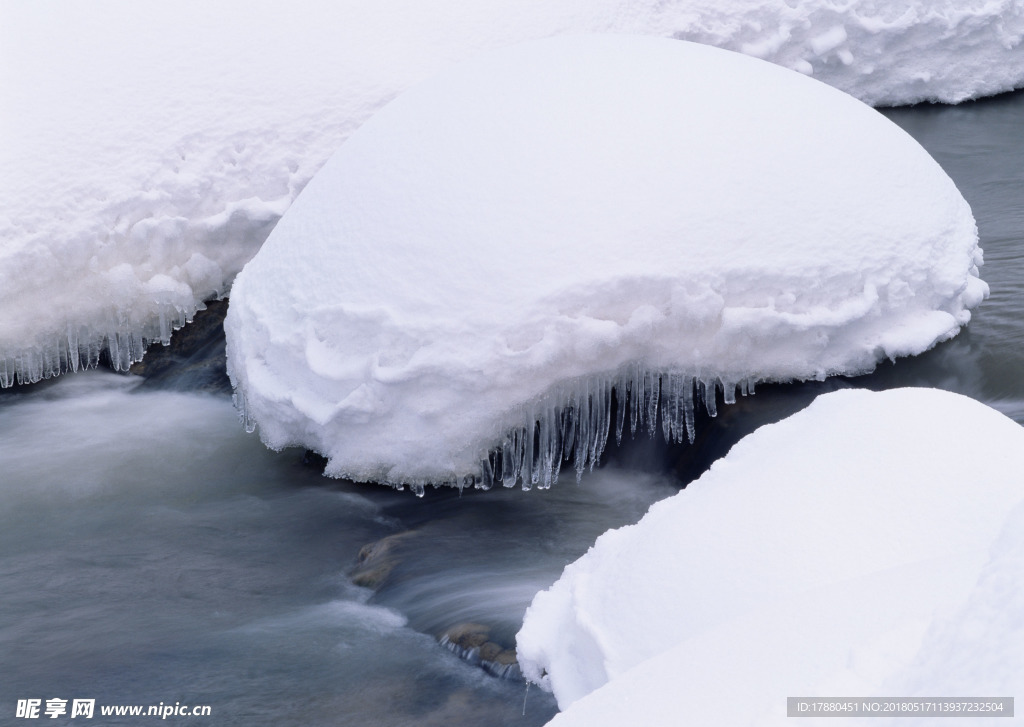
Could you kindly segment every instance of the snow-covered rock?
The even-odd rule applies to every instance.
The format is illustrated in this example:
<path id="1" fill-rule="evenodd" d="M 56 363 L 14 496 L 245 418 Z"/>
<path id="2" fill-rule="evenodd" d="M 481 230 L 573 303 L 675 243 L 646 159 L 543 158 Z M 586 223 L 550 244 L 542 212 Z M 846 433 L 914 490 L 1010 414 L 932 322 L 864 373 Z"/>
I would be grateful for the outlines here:
<path id="1" fill-rule="evenodd" d="M 950 101 L 1007 90 L 1024 82 L 1022 0 L 929 1 L 823 0 L 795 3 L 779 0 L 588 0 L 492 0 L 488 2 L 396 0 L 282 3 L 265 0 L 183 0 L 155 5 L 119 0 L 27 2 L 4 0 L 0 28 L 0 336 L 0 387 L 95 363 L 102 349 L 109 348 L 116 367 L 124 368 L 141 355 L 144 339 L 163 339 L 208 299 L 226 292 L 239 268 L 256 252 L 272 226 L 327 157 L 356 127 L 397 93 L 455 61 L 493 47 L 563 33 L 618 32 L 690 39 L 748 53 L 809 73 L 870 103 Z"/>
<path id="2" fill-rule="evenodd" d="M 821 396 L 807 410 L 751 433 L 682 493 L 655 504 L 639 524 L 604 533 L 586 555 L 567 567 L 555 585 L 534 597 L 516 641 L 520 662 L 527 677 L 554 691 L 563 712 L 552 725 L 786 724 L 786 697 L 942 696 L 1012 696 L 1024 682 L 1019 576 L 1024 508 L 1024 429 L 1000 413 L 963 396 L 928 388 L 881 391 L 846 390 Z"/>
<path id="3" fill-rule="evenodd" d="M 953 103 L 1024 86 L 1024 2 L 1017 0 L 819 0 L 810 2 L 786 0 L 686 0 L 669 4 L 663 13 L 675 37 L 742 52 L 811 75 L 874 106 L 910 104 L 925 101 Z"/>
<path id="4" fill-rule="evenodd" d="M 665 436 L 682 439 L 701 395 L 713 408 L 716 387 L 728 401 L 751 383 L 866 372 L 884 358 L 916 354 L 957 333 L 988 289 L 976 276 L 980 255 L 971 211 L 949 178 L 918 144 L 879 113 L 841 92 L 794 72 L 749 57 L 697 44 L 638 36 L 574 36 L 534 41 L 465 63 L 397 98 L 356 132 L 311 182 L 235 282 L 227 320 L 229 371 L 246 414 L 269 446 L 305 445 L 329 457 L 328 473 L 360 480 L 419 484 L 473 476 L 546 485 L 557 475 L 560 458 L 574 452 L 577 470 L 597 459 L 607 437 L 613 387 L 632 426 L 655 428 L 659 403 Z M 505 456 L 480 463 L 500 444 Z"/>

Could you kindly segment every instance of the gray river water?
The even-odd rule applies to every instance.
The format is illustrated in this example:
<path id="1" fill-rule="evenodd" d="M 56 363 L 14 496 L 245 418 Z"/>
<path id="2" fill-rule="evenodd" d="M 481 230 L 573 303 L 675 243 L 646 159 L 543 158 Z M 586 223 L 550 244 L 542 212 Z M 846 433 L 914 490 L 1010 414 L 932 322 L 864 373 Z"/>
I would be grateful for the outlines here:
<path id="1" fill-rule="evenodd" d="M 924 145 L 956 181 L 978 219 L 992 297 L 977 309 L 969 330 L 921 357 L 885 364 L 870 376 L 814 384 L 766 387 L 702 423 L 695 446 L 679 447 L 639 440 L 607 454 L 608 466 L 585 476 L 578 487 L 570 476 L 548 491 L 428 491 L 425 497 L 324 479 L 299 451 L 269 452 L 240 426 L 228 396 L 139 388 L 139 379 L 96 371 L 0 395 L 0 723 L 14 722 L 18 699 L 95 699 L 97 724 L 139 724 L 146 717 L 99 717 L 100 705 L 210 705 L 210 717 L 169 717 L 169 724 L 264 725 L 540 725 L 556 712 L 553 699 L 515 679 L 498 679 L 438 645 L 438 636 L 454 625 L 477 622 L 491 628 L 491 640 L 508 647 L 534 593 L 546 587 L 606 529 L 638 520 L 652 502 L 676 492 L 744 434 L 801 408 L 820 392 L 840 387 L 934 386 L 964 393 L 1024 420 L 1024 93 L 953 107 L 928 106 L 884 111 Z M 354 584 L 360 548 L 398 533 L 385 560 L 390 568 L 375 591 Z"/>

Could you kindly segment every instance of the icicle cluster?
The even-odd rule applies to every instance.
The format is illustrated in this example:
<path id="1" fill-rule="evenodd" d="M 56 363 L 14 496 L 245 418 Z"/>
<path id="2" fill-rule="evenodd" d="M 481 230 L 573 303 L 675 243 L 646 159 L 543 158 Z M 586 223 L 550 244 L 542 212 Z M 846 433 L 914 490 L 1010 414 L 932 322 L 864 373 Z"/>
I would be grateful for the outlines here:
<path id="1" fill-rule="evenodd" d="M 585 470 L 592 469 L 599 462 L 614 423 L 616 442 L 620 444 L 627 426 L 632 437 L 645 430 L 649 436 L 656 436 L 659 426 L 666 441 L 680 443 L 686 438 L 692 444 L 695 434 L 695 408 L 702 405 L 711 417 L 717 416 L 717 391 L 722 390 L 724 403 L 735 403 L 737 389 L 743 395 L 754 393 L 754 380 L 726 381 L 718 377 L 700 377 L 676 373 L 660 374 L 637 365 L 613 378 L 588 377 L 563 387 L 541 403 L 524 410 L 526 425 L 510 429 L 503 444 L 482 461 L 480 477 L 459 483 L 487 489 L 499 482 L 507 488 L 520 482 L 524 491 L 536 486 L 545 489 L 557 482 L 563 462 L 571 462 L 578 482 Z"/>
<path id="2" fill-rule="evenodd" d="M 695 412 L 701 406 L 712 417 L 717 416 L 717 399 L 720 391 L 725 404 L 735 403 L 737 392 L 745 396 L 754 393 L 755 378 L 731 380 L 716 376 L 704 377 L 675 373 L 657 373 L 635 365 L 618 375 L 585 377 L 563 384 L 538 401 L 520 407 L 511 419 L 521 424 L 504 427 L 504 441 L 481 460 L 479 473 L 433 481 L 419 480 L 386 483 L 400 490 L 408 487 L 417 497 L 423 497 L 426 486 L 489 489 L 497 483 L 509 488 L 521 483 L 522 490 L 547 489 L 557 481 L 564 463 L 571 463 L 578 483 L 584 472 L 598 464 L 614 425 L 615 440 L 620 445 L 627 426 L 631 436 L 645 432 L 653 438 L 659 429 L 667 442 L 682 443 L 685 439 L 692 443 L 695 436 Z M 257 422 L 244 395 L 236 388 L 233 399 L 247 433 L 255 431 Z"/>
<path id="3" fill-rule="evenodd" d="M 674 373 L 657 373 L 636 365 L 614 377 L 585 377 L 563 385 L 538 403 L 522 407 L 519 413 L 525 424 L 507 428 L 504 442 L 481 461 L 480 473 L 438 482 L 408 482 L 394 485 L 400 490 L 407 485 L 419 497 L 423 497 L 427 485 L 488 490 L 497 483 L 510 488 L 520 483 L 523 490 L 550 488 L 557 481 L 564 463 L 571 463 L 578 483 L 583 473 L 599 463 L 614 425 L 616 442 L 620 445 L 627 426 L 631 436 L 645 432 L 653 438 L 659 429 L 667 442 L 682 443 L 684 438 L 692 444 L 695 436 L 695 411 L 700 406 L 712 417 L 717 416 L 717 398 L 720 391 L 725 404 L 735 403 L 737 391 L 744 396 L 754 393 L 755 382 L 753 378 L 736 381 Z M 248 427 L 256 425 L 244 417 Z"/>
<path id="4" fill-rule="evenodd" d="M 170 342 L 171 333 L 191 321 L 195 311 L 175 307 L 169 310 L 161 309 L 153 321 L 144 326 L 123 316 L 111 316 L 106 325 L 98 328 L 68 325 L 66 335 L 56 337 L 48 344 L 32 349 L 24 349 L 12 354 L 0 353 L 0 388 L 12 387 L 16 383 L 27 384 L 69 372 L 98 367 L 104 350 L 108 354 L 111 367 L 117 371 L 127 371 L 132 364 L 142 359 L 148 344 L 158 341 L 166 345 Z"/>

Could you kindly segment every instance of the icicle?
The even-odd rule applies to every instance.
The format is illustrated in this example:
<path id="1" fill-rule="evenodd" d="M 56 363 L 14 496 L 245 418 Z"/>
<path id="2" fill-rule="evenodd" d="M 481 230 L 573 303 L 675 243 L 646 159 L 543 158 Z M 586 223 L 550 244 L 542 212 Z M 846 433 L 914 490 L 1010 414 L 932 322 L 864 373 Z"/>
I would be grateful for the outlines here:
<path id="1" fill-rule="evenodd" d="M 526 437 L 527 433 L 525 429 L 519 429 L 516 433 L 516 444 L 513 459 L 515 477 L 512 483 L 515 483 L 522 476 L 525 458 L 526 448 Z"/>
<path id="2" fill-rule="evenodd" d="M 588 427 L 589 436 L 587 442 L 587 457 L 590 471 L 593 469 L 595 461 L 599 455 L 597 451 L 600 438 L 600 432 L 603 416 L 601 409 L 602 401 L 602 382 L 594 379 L 591 389 L 591 394 Z"/>
<path id="3" fill-rule="evenodd" d="M 620 443 L 628 417 L 632 434 L 639 427 L 655 437 L 658 430 L 669 443 L 694 442 L 696 434 L 696 409 L 702 405 L 710 416 L 717 415 L 717 388 L 722 387 L 723 402 L 735 403 L 738 391 L 742 396 L 753 392 L 753 380 L 723 381 L 711 376 L 699 377 L 677 372 L 656 373 L 642 368 L 639 364 L 631 364 L 612 377 L 582 377 L 555 390 L 532 406 L 526 405 L 520 411 L 520 425 L 508 428 L 503 444 L 481 459 L 479 471 L 468 478 L 461 475 L 451 481 L 452 486 L 488 489 L 497 481 L 507 488 L 519 484 L 524 490 L 549 488 L 558 481 L 563 463 L 571 462 L 579 483 L 584 471 L 599 465 L 614 425 L 616 441 Z M 0 382 L 9 377 L 8 369 L 0 368 Z M 618 407 L 613 423 L 612 406 Z"/>
<path id="4" fill-rule="evenodd" d="M 717 385 L 715 379 L 701 381 L 704 391 L 704 403 L 705 409 L 711 417 L 717 417 Z"/>
<path id="5" fill-rule="evenodd" d="M 577 447 L 577 436 L 576 425 L 578 405 L 577 405 L 575 393 L 570 396 L 568 405 L 562 409 L 563 428 L 562 447 L 563 457 L 567 460 Z"/>
<path id="6" fill-rule="evenodd" d="M 616 444 L 621 445 L 623 431 L 624 429 L 626 408 L 627 402 L 625 376 L 620 376 L 614 388 L 614 399 L 617 409 L 616 434 Z"/>
<path id="7" fill-rule="evenodd" d="M 123 371 L 128 371 L 133 363 L 142 359 L 145 352 L 145 342 L 140 332 L 132 330 L 129 333 L 131 344 L 129 348 L 129 354 L 124 364 Z"/>
<path id="8" fill-rule="evenodd" d="M 236 390 L 232 395 L 234 405 L 244 426 L 245 431 L 250 434 L 254 432 L 256 428 L 256 422 L 252 414 L 246 398 Z"/>
<path id="9" fill-rule="evenodd" d="M 101 348 L 101 342 L 94 339 L 88 343 L 88 367 L 91 368 L 98 366 L 99 364 Z"/>
<path id="10" fill-rule="evenodd" d="M 669 375 L 663 383 L 663 394 L 661 397 L 660 405 L 662 424 L 662 434 L 665 441 L 672 442 L 672 416 L 669 409 L 674 406 L 675 400 L 675 393 L 673 386 L 675 379 L 673 376 Z"/>
<path id="11" fill-rule="evenodd" d="M 504 487 L 512 487 L 515 483 L 513 476 L 514 469 L 512 462 L 513 451 L 512 446 L 512 440 L 513 434 L 511 431 L 506 438 L 501 450 L 502 461 L 501 474 L 501 480 Z"/>
<path id="12" fill-rule="evenodd" d="M 611 414 L 612 386 L 610 382 L 604 381 L 602 384 L 601 401 L 601 415 L 597 431 L 598 437 L 598 445 L 595 449 L 596 453 L 595 459 L 591 464 L 591 468 L 597 464 L 602 456 L 607 444 L 607 440 L 611 429 Z"/>
<path id="13" fill-rule="evenodd" d="M 723 389 L 723 400 L 725 404 L 735 404 L 736 400 L 736 383 L 729 381 L 723 381 L 722 385 Z"/>
<path id="14" fill-rule="evenodd" d="M 553 446 L 554 429 L 553 425 L 554 421 L 549 407 L 546 403 L 536 416 L 535 421 L 533 464 L 531 479 L 531 485 L 543 488 L 546 480 L 550 477 L 548 473 L 550 459 Z"/>
<path id="15" fill-rule="evenodd" d="M 561 466 L 564 448 L 564 443 L 561 436 L 562 432 L 561 423 L 561 411 L 552 407 L 551 416 L 553 443 L 550 466 L 551 470 L 550 484 L 556 484 Z"/>
<path id="16" fill-rule="evenodd" d="M 548 408 L 545 406 L 538 418 L 537 422 L 536 464 L 533 484 L 545 490 L 545 483 L 550 482 L 549 461 L 552 447 L 551 436 L 551 429 L 548 417 Z"/>
<path id="17" fill-rule="evenodd" d="M 647 398 L 645 410 L 647 419 L 647 428 L 649 436 L 654 437 L 657 430 L 657 413 L 659 401 L 660 389 L 660 377 L 655 374 L 651 373 L 646 376 L 648 380 L 646 387 Z"/>
<path id="18" fill-rule="evenodd" d="M 489 490 L 493 486 L 494 478 L 494 474 L 491 462 L 491 454 L 481 460 L 481 474 L 475 484 L 475 488 L 483 490 Z"/>
<path id="19" fill-rule="evenodd" d="M 116 334 L 112 331 L 108 334 L 107 341 L 107 347 L 112 364 L 116 365 L 116 363 L 119 359 L 119 343 Z"/>
<path id="20" fill-rule="evenodd" d="M 689 379 L 680 374 L 672 374 L 673 401 L 670 408 L 672 420 L 672 441 L 678 443 L 683 441 L 685 434 L 684 399 L 684 391 L 689 382 Z"/>
<path id="21" fill-rule="evenodd" d="M 682 400 L 684 409 L 684 418 L 686 431 L 689 442 L 692 444 L 695 438 L 695 416 L 694 393 L 695 381 L 693 377 L 687 377 L 683 390 Z"/>
<path id="22" fill-rule="evenodd" d="M 679 430 L 677 434 L 677 442 L 690 441 L 690 432 L 693 426 L 693 380 L 691 376 L 681 375 L 680 393 L 680 397 L 677 407 L 677 414 L 679 425 Z"/>
<path id="23" fill-rule="evenodd" d="M 554 407 L 548 406 L 545 410 L 541 429 L 542 435 L 542 458 L 541 463 L 542 477 L 538 484 L 543 489 L 549 489 L 556 479 L 561 457 L 561 444 L 560 440 L 561 426 L 561 421 Z"/>
<path id="24" fill-rule="evenodd" d="M 517 482 L 521 473 L 523 456 L 523 437 L 521 429 L 516 429 L 513 433 L 511 452 L 511 463 L 510 482 L 507 486 L 514 486 Z"/>
<path id="25" fill-rule="evenodd" d="M 536 472 L 534 459 L 535 451 L 536 419 L 531 412 L 528 425 L 524 431 L 523 442 L 523 461 L 521 470 L 522 488 L 525 491 L 531 489 L 536 482 Z"/>
<path id="26" fill-rule="evenodd" d="M 578 400 L 578 407 L 575 413 L 576 429 L 577 429 L 574 462 L 578 484 L 586 466 L 586 459 L 590 437 L 589 426 L 590 418 L 589 414 L 590 404 L 589 379 L 586 379 L 582 393 Z"/>
<path id="27" fill-rule="evenodd" d="M 630 387 L 631 431 L 631 435 L 635 437 L 638 423 L 638 417 L 643 398 L 641 393 L 643 377 L 640 370 L 640 366 L 638 363 L 633 373 L 632 382 Z"/>
<path id="28" fill-rule="evenodd" d="M 168 323 L 165 310 L 161 308 L 158 313 L 159 339 L 164 345 L 168 345 L 170 340 L 170 327 Z"/>
<path id="29" fill-rule="evenodd" d="M 41 362 L 41 367 L 43 378 L 52 376 L 59 372 L 59 358 L 52 346 L 44 346 L 40 352 Z"/>

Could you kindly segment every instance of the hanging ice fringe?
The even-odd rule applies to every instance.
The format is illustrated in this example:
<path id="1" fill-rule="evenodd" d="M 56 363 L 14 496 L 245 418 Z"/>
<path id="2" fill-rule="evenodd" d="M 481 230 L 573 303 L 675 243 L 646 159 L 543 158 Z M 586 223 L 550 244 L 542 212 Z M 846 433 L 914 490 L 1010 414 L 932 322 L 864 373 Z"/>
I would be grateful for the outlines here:
<path id="1" fill-rule="evenodd" d="M 497 482 L 508 488 L 520 483 L 525 491 L 537 486 L 545 490 L 557 481 L 564 463 L 570 463 L 578 482 L 584 472 L 599 463 L 613 427 L 616 442 L 620 444 L 627 429 L 630 436 L 642 435 L 657 436 L 659 426 L 665 440 L 672 443 L 693 442 L 695 434 L 695 409 L 702 406 L 712 418 L 717 415 L 717 397 L 720 391 L 725 404 L 735 403 L 738 389 L 741 395 L 754 393 L 754 380 L 723 381 L 717 377 L 700 377 L 675 373 L 657 374 L 635 365 L 615 377 L 585 377 L 563 386 L 539 403 L 522 408 L 522 425 L 510 428 L 501 446 L 494 449 L 481 463 L 481 475 L 443 484 L 489 489 Z M 413 490 L 422 494 L 422 485 L 412 485 Z"/>

